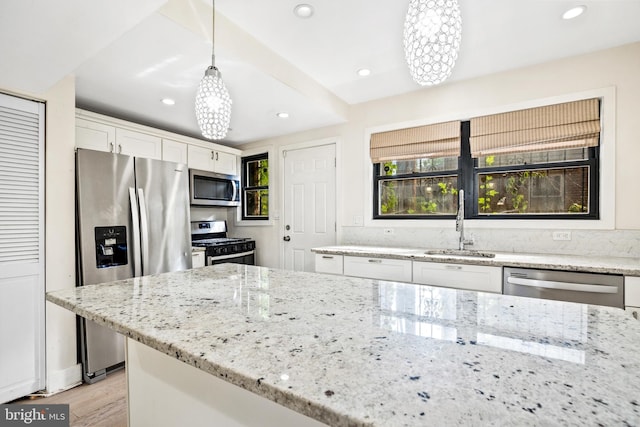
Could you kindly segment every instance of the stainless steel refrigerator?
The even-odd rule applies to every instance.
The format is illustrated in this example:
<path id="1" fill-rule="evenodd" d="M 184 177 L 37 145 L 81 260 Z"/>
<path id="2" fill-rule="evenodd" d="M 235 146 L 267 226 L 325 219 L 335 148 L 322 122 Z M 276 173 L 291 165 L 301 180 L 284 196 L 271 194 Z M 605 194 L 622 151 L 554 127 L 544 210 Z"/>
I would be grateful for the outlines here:
<path id="1" fill-rule="evenodd" d="M 189 207 L 188 170 L 187 165 L 77 148 L 76 157 L 76 215 L 78 270 L 78 286 L 91 285 L 140 276 L 187 269 L 191 268 L 190 217 Z M 121 367 L 124 361 L 124 341 L 122 336 L 91 321 L 79 319 L 80 356 L 83 367 L 83 377 L 86 382 L 92 383 L 103 378 L 109 370 Z"/>

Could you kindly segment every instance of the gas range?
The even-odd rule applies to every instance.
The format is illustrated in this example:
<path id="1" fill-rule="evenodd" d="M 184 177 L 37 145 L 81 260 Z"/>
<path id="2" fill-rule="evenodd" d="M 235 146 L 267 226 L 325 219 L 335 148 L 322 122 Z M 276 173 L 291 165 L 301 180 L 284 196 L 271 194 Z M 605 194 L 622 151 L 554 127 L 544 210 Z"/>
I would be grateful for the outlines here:
<path id="1" fill-rule="evenodd" d="M 205 247 L 206 265 L 212 265 L 217 263 L 228 262 L 255 265 L 255 241 L 248 238 L 233 238 L 227 237 L 227 230 L 226 221 L 215 220 L 217 221 L 200 221 L 191 223 L 191 229 L 192 247 Z"/>

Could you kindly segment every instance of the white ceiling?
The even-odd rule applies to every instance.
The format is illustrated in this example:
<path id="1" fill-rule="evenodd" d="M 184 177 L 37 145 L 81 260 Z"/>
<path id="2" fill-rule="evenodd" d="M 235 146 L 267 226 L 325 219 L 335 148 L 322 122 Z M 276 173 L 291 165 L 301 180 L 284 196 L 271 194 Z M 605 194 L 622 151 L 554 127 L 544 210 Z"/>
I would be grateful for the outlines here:
<path id="1" fill-rule="evenodd" d="M 216 61 L 233 99 L 231 130 L 223 143 L 236 146 L 250 141 L 345 122 L 351 104 L 419 90 L 429 91 L 411 81 L 404 61 L 402 34 L 408 0 L 216 0 Z M 76 74 L 77 106 L 195 137 L 200 136 L 192 107 L 197 86 L 211 60 L 211 0 L 57 0 L 1 0 L 0 5 L 0 87 L 31 93 L 41 93 L 70 73 Z M 640 41 L 640 0 L 459 0 L 463 21 L 462 47 L 450 81 L 465 79 Z M 586 4 L 588 12 L 571 22 L 560 19 L 563 11 L 576 4 Z M 293 16 L 293 7 L 303 1 L 313 5 L 316 13 L 307 20 Z M 373 73 L 364 79 L 355 71 L 366 66 Z M 177 102 L 170 108 L 159 101 L 167 96 Z M 288 120 L 275 117 L 278 111 L 290 112 Z"/>

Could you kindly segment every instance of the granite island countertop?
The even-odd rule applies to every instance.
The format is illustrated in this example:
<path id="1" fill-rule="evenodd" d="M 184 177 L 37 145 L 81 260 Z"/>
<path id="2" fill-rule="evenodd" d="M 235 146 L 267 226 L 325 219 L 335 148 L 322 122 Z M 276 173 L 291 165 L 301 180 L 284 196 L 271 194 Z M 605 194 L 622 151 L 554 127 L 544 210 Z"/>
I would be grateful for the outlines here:
<path id="1" fill-rule="evenodd" d="M 640 425 L 640 323 L 620 309 L 338 276 L 291 272 L 244 265 L 223 264 L 196 269 L 50 292 L 46 299 L 210 374 L 325 423 L 336 426 L 477 425 Z"/>
<path id="2" fill-rule="evenodd" d="M 312 251 L 319 254 L 325 254 L 368 257 L 378 257 L 394 259 L 404 259 L 417 261 L 513 267 L 598 273 L 617 274 L 635 276 L 640 276 L 640 258 L 600 256 L 602 257 L 574 255 L 522 253 L 487 251 L 496 255 L 492 258 L 463 256 L 453 255 L 429 254 L 427 249 L 349 245 L 339 245 L 313 248 Z"/>

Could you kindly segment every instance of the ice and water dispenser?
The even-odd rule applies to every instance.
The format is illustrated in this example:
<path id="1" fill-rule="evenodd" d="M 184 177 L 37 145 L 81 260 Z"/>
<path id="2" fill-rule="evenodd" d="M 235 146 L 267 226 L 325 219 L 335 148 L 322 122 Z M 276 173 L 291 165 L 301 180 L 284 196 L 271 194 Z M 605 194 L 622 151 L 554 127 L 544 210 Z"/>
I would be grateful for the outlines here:
<path id="1" fill-rule="evenodd" d="M 98 268 L 104 268 L 125 265 L 128 263 L 126 230 L 126 226 L 109 226 L 107 227 L 95 227 L 96 262 Z"/>

